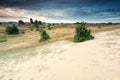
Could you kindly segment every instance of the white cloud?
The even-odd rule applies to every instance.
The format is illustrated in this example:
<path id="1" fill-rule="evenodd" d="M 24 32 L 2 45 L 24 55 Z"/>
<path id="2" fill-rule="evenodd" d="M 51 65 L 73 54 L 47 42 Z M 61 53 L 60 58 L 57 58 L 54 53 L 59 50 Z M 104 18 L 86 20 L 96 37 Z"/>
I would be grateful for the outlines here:
<path id="1" fill-rule="evenodd" d="M 21 9 L 7 8 L 3 8 L 5 9 L 0 9 L 0 16 L 7 16 L 4 18 L 0 17 L 0 21 L 17 21 L 21 19 L 25 21 L 29 21 L 29 18 L 33 18 L 35 21 L 35 19 L 40 20 L 46 22 L 53 22 L 54 23 L 63 22 L 70 23 L 68 22 L 73 22 L 75 21 L 67 20 L 63 20 L 53 19 L 45 16 L 49 16 L 49 13 L 51 11 L 44 10 L 46 11 L 33 11 Z M 58 11 L 53 10 L 55 11 L 53 15 L 52 12 L 50 13 L 51 15 L 50 16 L 65 16 L 63 11 L 61 11 L 59 12 L 60 11 L 56 12 Z"/>

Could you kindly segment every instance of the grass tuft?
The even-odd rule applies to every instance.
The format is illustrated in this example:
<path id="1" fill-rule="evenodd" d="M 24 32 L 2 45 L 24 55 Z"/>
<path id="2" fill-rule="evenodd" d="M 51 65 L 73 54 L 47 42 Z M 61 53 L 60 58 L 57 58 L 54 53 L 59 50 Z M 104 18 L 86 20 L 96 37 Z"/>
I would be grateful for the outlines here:
<path id="1" fill-rule="evenodd" d="M 7 42 L 7 39 L 5 38 L 1 38 L 0 40 L 0 44 L 2 42 Z"/>

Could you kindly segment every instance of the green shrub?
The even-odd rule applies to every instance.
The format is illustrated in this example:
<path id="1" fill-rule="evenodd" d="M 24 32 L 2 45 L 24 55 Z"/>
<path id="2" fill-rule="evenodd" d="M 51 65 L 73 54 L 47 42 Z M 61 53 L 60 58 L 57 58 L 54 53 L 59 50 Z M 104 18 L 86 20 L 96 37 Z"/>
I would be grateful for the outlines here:
<path id="1" fill-rule="evenodd" d="M 39 41 L 44 41 L 50 39 L 50 38 L 47 32 L 43 29 L 41 31 L 40 29 L 41 35 L 41 37 Z"/>
<path id="2" fill-rule="evenodd" d="M 14 34 L 19 34 L 19 29 L 17 28 L 18 27 L 13 24 L 12 26 L 7 26 L 5 30 L 7 34 L 13 35 Z"/>
<path id="3" fill-rule="evenodd" d="M 51 28 L 51 26 L 48 26 L 49 31 Z"/>
<path id="4" fill-rule="evenodd" d="M 76 30 L 75 28 L 76 32 L 75 30 L 74 41 L 77 42 L 82 42 L 87 40 L 94 39 L 94 38 L 91 34 L 91 30 L 86 28 L 85 23 L 81 23 L 83 24 L 76 26 Z"/>
<path id="5" fill-rule="evenodd" d="M 21 20 L 18 21 L 19 25 L 25 25 L 25 22 Z"/>
<path id="6" fill-rule="evenodd" d="M 114 24 L 112 22 L 108 22 L 109 25 Z"/>
<path id="7" fill-rule="evenodd" d="M 5 38 L 1 38 L 0 40 L 0 44 L 2 42 L 7 42 L 7 39 Z"/>
<path id="8" fill-rule="evenodd" d="M 47 26 L 49 30 L 52 29 L 51 24 L 47 24 L 49 25 Z"/>
<path id="9" fill-rule="evenodd" d="M 34 26 L 36 29 L 36 31 L 39 31 L 39 22 L 36 20 L 35 19 Z"/>
<path id="10" fill-rule="evenodd" d="M 39 31 L 39 25 L 35 25 L 36 29 L 36 31 Z"/>
<path id="11" fill-rule="evenodd" d="M 43 29 L 39 29 L 40 34 L 41 33 Z"/>

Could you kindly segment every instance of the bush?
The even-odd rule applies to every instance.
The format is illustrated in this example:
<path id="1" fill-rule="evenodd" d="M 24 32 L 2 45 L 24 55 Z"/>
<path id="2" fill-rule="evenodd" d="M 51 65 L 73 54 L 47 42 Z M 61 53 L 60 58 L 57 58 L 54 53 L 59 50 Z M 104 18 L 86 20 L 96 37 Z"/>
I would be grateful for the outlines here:
<path id="1" fill-rule="evenodd" d="M 18 21 L 19 25 L 25 25 L 25 22 L 21 20 Z"/>
<path id="2" fill-rule="evenodd" d="M 36 29 L 36 31 L 39 31 L 39 25 L 35 25 Z"/>
<path id="3" fill-rule="evenodd" d="M 2 42 L 6 42 L 8 40 L 6 38 L 2 38 L 1 40 L 0 38 L 0 44 Z"/>
<path id="4" fill-rule="evenodd" d="M 108 22 L 109 25 L 113 24 L 111 23 L 113 22 Z"/>
<path id="5" fill-rule="evenodd" d="M 15 34 L 19 34 L 19 30 L 14 24 L 11 26 L 7 26 L 5 30 L 7 34 L 11 34 L 9 35 Z"/>
<path id="6" fill-rule="evenodd" d="M 34 19 L 30 18 L 30 23 L 33 24 L 34 24 L 33 20 Z"/>
<path id="7" fill-rule="evenodd" d="M 40 34 L 41 33 L 43 29 L 39 29 Z"/>
<path id="8" fill-rule="evenodd" d="M 91 34 L 91 30 L 86 28 L 85 25 L 85 23 L 81 23 L 83 24 L 76 26 L 76 31 L 74 37 L 74 41 L 77 42 L 82 42 L 87 40 L 94 39 L 94 38 Z"/>
<path id="9" fill-rule="evenodd" d="M 49 30 L 52 28 L 50 23 L 49 25 L 48 23 L 48 26 L 47 26 Z"/>
<path id="10" fill-rule="evenodd" d="M 40 29 L 41 35 L 41 37 L 39 41 L 44 41 L 50 39 L 50 38 L 47 32 L 43 29 L 41 31 Z"/>
<path id="11" fill-rule="evenodd" d="M 36 29 L 36 31 L 39 31 L 39 22 L 36 20 L 35 19 L 34 26 Z"/>

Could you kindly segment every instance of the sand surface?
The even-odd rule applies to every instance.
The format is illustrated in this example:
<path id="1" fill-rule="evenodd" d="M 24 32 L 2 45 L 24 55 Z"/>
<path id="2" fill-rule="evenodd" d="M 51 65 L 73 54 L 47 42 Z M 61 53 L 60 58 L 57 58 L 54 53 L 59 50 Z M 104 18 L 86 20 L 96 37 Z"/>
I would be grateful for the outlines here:
<path id="1" fill-rule="evenodd" d="M 95 35 L 95 39 L 93 40 L 88 41 L 80 43 L 74 43 L 66 41 L 60 41 L 52 43 L 45 45 L 42 47 L 36 47 L 36 50 L 37 54 L 26 58 L 24 57 L 16 59 L 0 59 L 0 80 L 120 80 L 120 28 L 119 30 L 109 31 L 96 33 Z"/>

